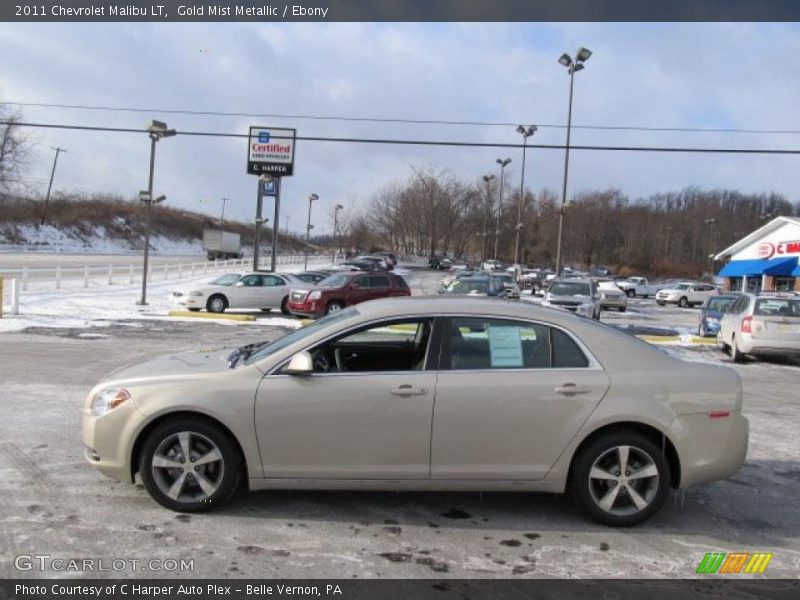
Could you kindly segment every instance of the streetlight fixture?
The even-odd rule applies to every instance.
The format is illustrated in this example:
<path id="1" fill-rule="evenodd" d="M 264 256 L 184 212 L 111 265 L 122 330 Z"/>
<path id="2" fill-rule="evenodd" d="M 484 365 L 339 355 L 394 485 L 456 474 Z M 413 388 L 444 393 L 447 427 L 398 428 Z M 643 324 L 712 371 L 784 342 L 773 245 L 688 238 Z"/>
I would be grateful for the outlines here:
<path id="1" fill-rule="evenodd" d="M 304 270 L 307 270 L 308 266 L 308 249 L 310 242 L 310 232 L 313 227 L 311 223 L 311 211 L 313 202 L 319 199 L 319 197 L 316 193 L 312 193 L 308 199 L 308 216 L 306 228 L 306 241 L 304 261 Z"/>
<path id="2" fill-rule="evenodd" d="M 53 182 L 59 155 L 62 152 L 67 152 L 67 150 L 63 148 L 59 147 L 51 147 L 52 150 L 55 150 L 55 156 L 48 187 L 41 219 L 41 225 L 43 226 L 45 223 L 48 206 Z"/>
<path id="3" fill-rule="evenodd" d="M 519 265 L 519 256 L 521 231 L 524 226 L 522 222 L 522 211 L 524 199 L 524 189 L 527 139 L 535 134 L 538 129 L 534 124 L 527 127 L 520 125 L 516 128 L 516 132 L 522 135 L 523 139 L 523 147 L 520 189 L 518 201 L 518 217 L 516 227 L 515 253 L 514 260 L 514 265 Z"/>
<path id="4" fill-rule="evenodd" d="M 501 159 L 497 158 L 496 162 L 500 167 L 500 178 L 499 201 L 496 220 L 496 224 L 494 248 L 494 259 L 497 260 L 498 256 L 499 239 L 501 231 L 500 226 L 503 201 L 504 175 L 505 167 L 512 162 L 511 158 Z"/>
<path id="5" fill-rule="evenodd" d="M 584 64 L 592 55 L 591 51 L 583 47 L 578 49 L 574 58 L 565 53 L 560 57 L 558 62 L 563 66 L 567 68 L 570 79 L 570 87 L 568 109 L 568 116 L 565 161 L 562 192 L 562 199 L 559 217 L 558 235 L 555 274 L 557 278 L 560 275 L 561 263 L 563 223 L 567 205 L 566 199 L 568 178 L 571 127 L 574 84 L 574 74 L 584 68 Z"/>
<path id="6" fill-rule="evenodd" d="M 342 204 L 336 204 L 334 208 L 334 230 L 333 234 L 334 238 L 334 243 L 335 247 L 338 246 L 338 253 L 341 254 L 341 236 L 337 237 L 338 227 L 338 212 L 344 208 Z M 337 252 L 334 249 L 334 259 L 333 261 L 335 265 L 335 260 Z M 336 243 L 338 239 L 338 244 Z"/>
<path id="7" fill-rule="evenodd" d="M 152 204 L 163 202 L 166 196 L 161 196 L 153 201 L 153 184 L 155 157 L 156 143 L 162 138 L 175 136 L 177 132 L 173 129 L 169 129 L 166 123 L 160 121 L 152 120 L 145 130 L 148 134 L 151 141 L 150 161 L 148 183 L 148 188 L 146 192 L 146 199 L 142 199 L 142 192 L 140 192 L 140 199 L 146 203 L 146 213 L 144 239 L 143 272 L 142 277 L 142 292 L 140 300 L 137 304 L 143 306 L 147 305 L 146 299 L 148 266 L 149 260 L 149 245 Z"/>
<path id="8" fill-rule="evenodd" d="M 486 252 L 485 245 L 486 247 L 487 225 L 489 207 L 491 198 L 490 195 L 490 182 L 495 178 L 495 174 L 487 174 L 482 176 L 483 181 L 486 183 L 486 194 L 485 199 L 483 224 L 481 236 L 482 236 L 481 257 L 481 267 L 485 261 Z"/>

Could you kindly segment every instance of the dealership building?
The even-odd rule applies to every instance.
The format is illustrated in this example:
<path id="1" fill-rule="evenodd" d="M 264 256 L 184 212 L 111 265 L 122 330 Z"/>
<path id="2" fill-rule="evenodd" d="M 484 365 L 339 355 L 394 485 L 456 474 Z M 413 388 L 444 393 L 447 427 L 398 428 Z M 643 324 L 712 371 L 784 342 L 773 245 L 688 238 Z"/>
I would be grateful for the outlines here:
<path id="1" fill-rule="evenodd" d="M 800 267 L 797 262 L 800 257 L 800 217 L 781 217 L 776 218 L 716 255 L 714 260 L 726 262 L 718 275 L 725 280 L 725 289 L 731 291 L 800 291 Z"/>

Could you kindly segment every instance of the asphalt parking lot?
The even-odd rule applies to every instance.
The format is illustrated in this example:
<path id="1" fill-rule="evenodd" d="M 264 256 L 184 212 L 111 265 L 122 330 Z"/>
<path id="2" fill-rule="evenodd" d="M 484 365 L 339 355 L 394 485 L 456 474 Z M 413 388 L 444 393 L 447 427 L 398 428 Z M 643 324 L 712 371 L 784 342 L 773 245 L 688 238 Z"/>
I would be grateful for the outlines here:
<path id="1" fill-rule="evenodd" d="M 176 515 L 156 505 L 141 487 L 107 480 L 83 461 L 80 427 L 82 403 L 87 392 L 106 372 L 152 355 L 203 347 L 237 345 L 281 335 L 280 327 L 227 326 L 200 320 L 196 323 L 161 321 L 116 322 L 103 329 L 36 329 L 0 334 L 0 404 L 0 577 L 53 576 L 59 572 L 15 569 L 15 556 L 43 554 L 53 558 L 152 559 L 193 559 L 193 572 L 154 571 L 128 567 L 119 571 L 69 573 L 74 576 L 335 577 L 601 577 L 691 577 L 706 552 L 760 551 L 775 554 L 764 576 L 796 578 L 800 570 L 800 463 L 796 433 L 800 425 L 799 365 L 789 361 L 733 363 L 712 346 L 669 346 L 664 348 L 688 360 L 723 362 L 738 370 L 745 386 L 744 408 L 752 426 L 747 465 L 731 479 L 673 494 L 657 517 L 636 528 L 620 530 L 589 523 L 567 498 L 545 494 L 273 492 L 242 494 L 220 512 L 203 515 Z M 652 300 L 633 300 L 626 314 L 602 313 L 607 323 L 672 329 L 696 326 L 697 310 L 656 306 Z M 416 269 L 407 276 L 414 291 L 432 291 L 442 274 Z"/>

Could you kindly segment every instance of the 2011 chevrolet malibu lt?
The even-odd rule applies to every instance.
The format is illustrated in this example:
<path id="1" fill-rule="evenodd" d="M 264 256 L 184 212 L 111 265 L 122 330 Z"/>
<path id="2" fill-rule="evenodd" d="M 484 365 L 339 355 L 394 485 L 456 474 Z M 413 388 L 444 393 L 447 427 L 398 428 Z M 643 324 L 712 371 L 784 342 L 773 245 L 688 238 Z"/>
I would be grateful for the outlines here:
<path id="1" fill-rule="evenodd" d="M 157 358 L 113 372 L 87 395 L 83 417 L 83 437 L 87 461 L 109 477 L 132 482 L 137 474 L 152 497 L 165 507 L 182 512 L 204 511 L 223 505 L 243 482 L 253 489 L 488 490 L 571 493 L 590 517 L 609 525 L 632 525 L 651 517 L 663 503 L 670 490 L 727 478 L 744 464 L 748 441 L 748 421 L 742 414 L 742 385 L 737 373 L 728 367 L 685 362 L 613 328 L 561 311 L 501 300 L 421 297 L 376 300 L 343 309 L 276 340 L 214 351 L 196 351 Z"/>

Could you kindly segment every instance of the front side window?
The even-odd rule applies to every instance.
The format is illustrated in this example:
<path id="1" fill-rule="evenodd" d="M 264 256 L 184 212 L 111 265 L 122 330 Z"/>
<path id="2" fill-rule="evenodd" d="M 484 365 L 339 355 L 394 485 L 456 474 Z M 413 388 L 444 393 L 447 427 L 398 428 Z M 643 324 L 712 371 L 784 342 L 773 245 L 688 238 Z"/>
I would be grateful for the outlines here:
<path id="1" fill-rule="evenodd" d="M 486 318 L 461 317 L 449 319 L 443 335 L 442 369 L 461 370 L 514 369 L 584 368 L 589 366 L 589 360 L 570 336 L 558 329 L 543 324 Z"/>
<path id="2" fill-rule="evenodd" d="M 242 286 L 249 287 L 258 287 L 262 285 L 261 275 L 249 275 L 242 278 L 240 282 Z"/>
<path id="3" fill-rule="evenodd" d="M 326 342 L 310 350 L 313 360 L 314 372 L 319 373 L 415 371 L 424 369 L 432 328 L 432 318 L 387 321 L 366 327 Z"/>

